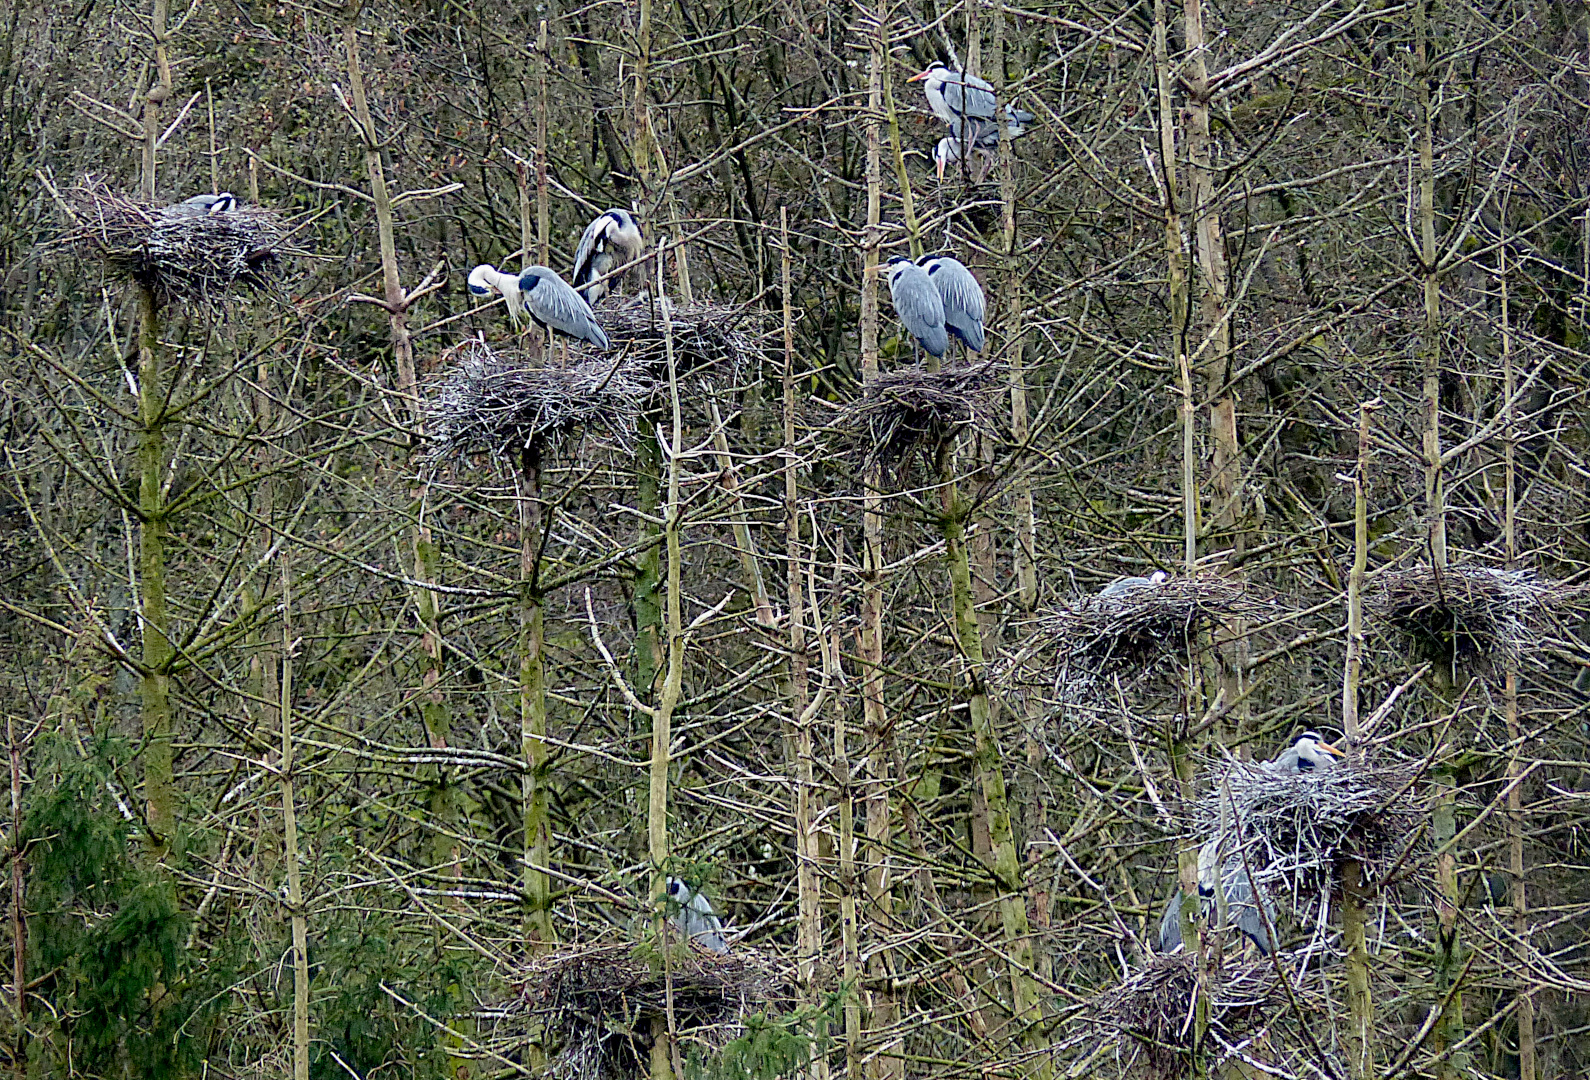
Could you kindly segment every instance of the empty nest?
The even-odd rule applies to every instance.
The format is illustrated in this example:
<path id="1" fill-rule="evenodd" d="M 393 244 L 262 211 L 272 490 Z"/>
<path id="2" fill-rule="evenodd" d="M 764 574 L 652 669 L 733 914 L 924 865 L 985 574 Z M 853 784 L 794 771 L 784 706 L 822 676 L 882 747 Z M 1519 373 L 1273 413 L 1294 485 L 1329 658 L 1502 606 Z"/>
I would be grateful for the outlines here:
<path id="1" fill-rule="evenodd" d="M 758 368 L 764 356 L 763 344 L 767 332 L 760 311 L 744 306 L 701 302 L 682 304 L 669 300 L 668 317 L 673 340 L 675 373 L 679 379 L 734 382 L 742 372 Z M 658 392 L 666 393 L 668 374 L 666 336 L 662 313 L 646 295 L 616 300 L 600 307 L 595 314 L 614 348 L 633 369 L 651 374 Z"/>
<path id="2" fill-rule="evenodd" d="M 466 342 L 452 349 L 453 369 L 425 389 L 423 409 L 431 463 L 452 462 L 465 465 L 472 456 L 484 454 L 496 461 L 517 464 L 522 452 L 532 448 L 562 451 L 586 432 L 600 430 L 625 445 L 640 409 L 657 388 L 649 373 L 616 357 L 593 356 L 568 369 L 532 367 L 520 352 L 500 352 L 478 340 Z"/>
<path id="3" fill-rule="evenodd" d="M 1340 764 L 1333 768 L 1299 773 L 1279 772 L 1265 764 L 1227 760 L 1218 771 L 1219 780 L 1192 808 L 1196 835 L 1207 838 L 1223 837 L 1222 849 L 1229 854 L 1241 853 L 1245 868 L 1261 886 L 1284 886 L 1301 898 L 1335 886 L 1341 866 L 1348 861 L 1361 862 L 1365 884 L 1389 873 L 1424 819 L 1423 809 L 1418 803 L 1418 768 L 1401 764 L 1365 765 Z"/>
<path id="4" fill-rule="evenodd" d="M 186 216 L 117 193 L 91 177 L 66 193 L 75 226 L 62 241 L 100 256 L 112 271 L 150 289 L 161 306 L 182 302 L 208 306 L 217 304 L 230 290 L 241 287 L 264 291 L 277 287 L 284 260 L 294 252 L 286 245 L 291 232 L 284 217 L 275 211 L 255 206 L 239 206 L 223 213 Z"/>
<path id="5" fill-rule="evenodd" d="M 1190 1074 L 1194 1031 L 1193 1012 L 1199 990 L 1194 956 L 1179 954 L 1155 958 L 1128 976 L 1121 985 L 1095 998 L 1095 1016 L 1129 1036 L 1140 1046 L 1151 1074 L 1170 1079 Z M 1230 1043 L 1263 1026 L 1275 1008 L 1284 1002 L 1272 964 L 1268 961 L 1223 966 L 1210 988 L 1209 1025 Z"/>
<path id="6" fill-rule="evenodd" d="M 772 958 L 744 948 L 722 955 L 680 947 L 671 950 L 668 978 L 657 955 L 645 956 L 630 942 L 566 949 L 536 960 L 526 969 L 521 999 L 525 1013 L 541 1018 L 556 1045 L 549 1057 L 551 1075 L 572 1080 L 622 1080 L 648 1074 L 653 1020 L 667 1016 L 670 981 L 675 1030 L 718 1049 L 743 1033 L 743 1021 L 748 1014 L 793 1003 L 788 976 Z"/>
<path id="7" fill-rule="evenodd" d="M 1437 574 L 1430 564 L 1421 564 L 1404 569 L 1382 571 L 1376 578 L 1377 587 L 1368 600 L 1369 609 L 1406 636 L 1413 651 L 1421 658 L 1448 664 L 1467 662 L 1485 670 L 1495 658 L 1521 659 L 1535 635 L 1536 620 L 1552 602 L 1569 592 L 1529 570 L 1510 570 L 1474 565 L 1448 566 Z"/>
<path id="8" fill-rule="evenodd" d="M 932 468 L 938 451 L 968 429 L 993 437 L 999 436 L 993 407 L 998 388 L 992 363 L 986 363 L 973 367 L 948 367 L 932 373 L 917 365 L 880 374 L 863 386 L 861 396 L 841 409 L 837 421 L 865 467 L 876 465 L 887 471 L 905 472 L 919 455 L 925 467 Z"/>

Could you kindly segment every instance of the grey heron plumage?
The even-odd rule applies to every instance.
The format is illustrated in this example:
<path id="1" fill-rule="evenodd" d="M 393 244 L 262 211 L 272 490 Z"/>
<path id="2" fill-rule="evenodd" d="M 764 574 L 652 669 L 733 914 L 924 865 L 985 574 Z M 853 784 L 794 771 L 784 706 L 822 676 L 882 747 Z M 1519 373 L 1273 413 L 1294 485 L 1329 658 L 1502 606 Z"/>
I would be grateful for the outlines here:
<path id="1" fill-rule="evenodd" d="M 918 262 L 938 291 L 943 305 L 945 329 L 960 339 L 967 349 L 981 353 L 985 344 L 984 320 L 986 313 L 986 298 L 978 281 L 965 265 L 953 257 L 928 255 L 922 257 Z"/>
<path id="2" fill-rule="evenodd" d="M 524 300 L 519 285 L 519 275 L 499 271 L 490 264 L 479 264 L 472 269 L 467 279 L 468 289 L 473 296 L 486 297 L 494 293 L 503 297 L 511 323 L 516 329 L 521 325 L 525 310 Z"/>
<path id="3" fill-rule="evenodd" d="M 1298 736 L 1291 745 L 1273 760 L 1264 766 L 1268 769 L 1279 774 L 1297 774 L 1316 771 L 1328 771 L 1336 767 L 1336 758 L 1345 757 L 1344 752 L 1324 740 L 1315 731 L 1305 731 Z"/>
<path id="4" fill-rule="evenodd" d="M 586 300 L 554 271 L 545 266 L 533 265 L 525 269 L 519 276 L 517 284 L 526 310 L 537 323 L 551 330 L 556 330 L 571 338 L 586 341 L 603 350 L 609 348 L 609 341 Z"/>
<path id="5" fill-rule="evenodd" d="M 722 931 L 722 925 L 706 898 L 678 879 L 670 877 L 667 881 L 668 905 L 668 917 L 671 925 L 688 942 L 700 945 L 713 952 L 723 954 L 729 950 Z"/>
<path id="6" fill-rule="evenodd" d="M 1229 923 L 1251 940 L 1266 956 L 1274 950 L 1270 929 L 1276 921 L 1276 907 L 1269 895 L 1260 890 L 1259 902 L 1255 902 L 1255 883 L 1250 880 L 1248 869 L 1240 855 L 1229 856 L 1222 861 L 1220 857 L 1220 838 L 1216 837 L 1200 847 L 1198 858 L 1198 888 L 1201 914 L 1206 918 L 1219 904 L 1215 889 L 1222 888 Z M 1169 954 L 1183 943 L 1179 912 L 1185 894 L 1178 888 L 1173 894 L 1161 918 L 1158 939 L 1158 951 Z"/>
<path id="7" fill-rule="evenodd" d="M 897 316 L 921 347 L 936 358 L 942 358 L 948 349 L 949 341 L 945 323 L 944 303 L 938 289 L 922 268 L 908 258 L 898 255 L 889 261 L 888 284 Z"/>
<path id="8" fill-rule="evenodd" d="M 162 212 L 168 216 L 185 217 L 198 217 L 227 212 L 236 208 L 237 202 L 236 198 L 230 191 L 211 194 L 200 194 L 189 197 L 181 202 L 164 208 Z"/>
<path id="9" fill-rule="evenodd" d="M 953 129 L 962 118 L 993 123 L 998 115 L 1007 133 L 1013 138 L 1024 134 L 1026 124 L 1036 118 L 1034 114 L 1007 104 L 1002 111 L 998 110 L 995 91 L 992 85 L 983 79 L 954 71 L 939 61 L 934 63 L 907 81 L 922 81 L 932 111 Z M 976 139 L 977 133 L 973 132 L 970 137 Z"/>
<path id="10" fill-rule="evenodd" d="M 1168 580 L 1168 574 L 1160 569 L 1146 577 L 1138 576 L 1130 576 L 1117 579 L 1107 584 L 1098 594 L 1102 597 L 1120 596 L 1141 589 L 1156 586 Z"/>
<path id="11" fill-rule="evenodd" d="M 644 242 L 639 223 L 629 211 L 614 207 L 606 211 L 589 224 L 582 235 L 576 251 L 572 283 L 590 305 L 594 305 L 613 290 L 613 283 L 597 281 L 617 268 L 640 257 Z"/>

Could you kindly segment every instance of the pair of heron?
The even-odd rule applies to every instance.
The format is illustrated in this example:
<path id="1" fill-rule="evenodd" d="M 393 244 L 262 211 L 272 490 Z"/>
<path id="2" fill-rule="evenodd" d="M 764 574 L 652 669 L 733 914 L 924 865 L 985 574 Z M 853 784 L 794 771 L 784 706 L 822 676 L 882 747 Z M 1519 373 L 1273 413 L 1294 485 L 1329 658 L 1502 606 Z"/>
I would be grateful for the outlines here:
<path id="1" fill-rule="evenodd" d="M 921 348 L 936 358 L 942 358 L 948 350 L 951 335 L 959 339 L 969 351 L 981 352 L 985 343 L 984 323 L 986 300 L 980 285 L 967 267 L 952 257 L 927 255 L 914 262 L 907 257 L 897 256 L 888 262 L 888 282 L 892 301 L 899 319 Z"/>
<path id="2" fill-rule="evenodd" d="M 1215 837 L 1201 847 L 1198 854 L 1197 879 L 1200 909 L 1206 916 L 1218 903 L 1217 888 L 1223 893 L 1230 923 L 1267 955 L 1275 949 L 1270 930 L 1276 922 L 1276 908 L 1273 900 L 1256 887 L 1240 853 L 1222 853 L 1222 837 Z M 1279 776 L 1293 776 L 1333 770 L 1344 753 L 1313 731 L 1304 731 L 1284 752 L 1262 767 Z M 1183 944 L 1180 915 L 1184 894 L 1178 887 L 1166 906 L 1159 927 L 1158 948 L 1161 953 L 1172 952 Z"/>
<path id="3" fill-rule="evenodd" d="M 951 134 L 937 142 L 933 155 L 938 179 L 942 181 L 946 166 L 970 160 L 975 182 L 980 183 L 986 178 L 1001 138 L 1007 136 L 1013 139 L 1025 134 L 1025 125 L 1035 119 L 1034 114 L 1007 104 L 1002 110 L 998 108 L 994 86 L 983 79 L 952 70 L 940 62 L 935 62 L 908 81 L 923 81 L 925 95 L 934 114 L 949 125 Z"/>
<path id="4" fill-rule="evenodd" d="M 577 248 L 572 286 L 553 270 L 543 265 L 531 265 L 517 275 L 503 272 L 489 264 L 476 265 L 467 277 L 471 294 L 484 297 L 495 293 L 503 298 L 512 324 L 517 328 L 526 315 L 542 327 L 606 350 L 610 344 L 606 334 L 596 319 L 593 307 L 612 290 L 611 275 L 620 267 L 639 258 L 644 244 L 638 221 L 629 211 L 616 208 L 608 210 L 587 225 Z"/>

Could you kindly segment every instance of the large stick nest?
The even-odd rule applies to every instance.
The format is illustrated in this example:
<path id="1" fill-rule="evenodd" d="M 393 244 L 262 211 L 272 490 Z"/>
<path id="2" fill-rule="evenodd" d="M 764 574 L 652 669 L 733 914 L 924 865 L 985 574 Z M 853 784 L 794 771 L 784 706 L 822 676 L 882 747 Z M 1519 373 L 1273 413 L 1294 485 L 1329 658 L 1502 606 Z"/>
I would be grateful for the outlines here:
<path id="1" fill-rule="evenodd" d="M 765 356 L 764 347 L 768 331 L 762 311 L 747 306 L 702 302 L 680 304 L 668 299 L 668 318 L 673 340 L 675 374 L 679 379 L 733 384 L 742 373 L 758 368 Z M 595 313 L 613 348 L 636 373 L 647 372 L 656 381 L 658 393 L 666 393 L 668 374 L 666 334 L 662 310 L 645 295 L 617 300 L 602 306 Z M 580 346 L 581 355 L 604 355 Z"/>
<path id="2" fill-rule="evenodd" d="M 222 213 L 188 216 L 120 195 L 98 180 L 89 177 L 66 193 L 76 224 L 62 241 L 101 256 L 111 271 L 150 289 L 161 306 L 179 302 L 215 306 L 233 289 L 241 287 L 267 292 L 278 287 L 285 258 L 296 253 L 288 247 L 289 227 L 282 215 L 264 207 L 242 206 Z"/>
<path id="3" fill-rule="evenodd" d="M 643 955 L 632 942 L 569 948 L 533 961 L 525 971 L 521 1001 L 526 1012 L 542 1019 L 557 1045 L 550 1061 L 552 1075 L 570 1080 L 627 1080 L 648 1072 L 653 1019 L 666 1019 L 670 992 L 675 1031 L 719 1048 L 741 1034 L 746 1015 L 793 1004 L 789 974 L 773 957 L 742 947 L 723 955 L 692 948 L 673 948 L 669 954 L 669 970 L 665 973 L 660 955 Z"/>
<path id="4" fill-rule="evenodd" d="M 1129 974 L 1121 985 L 1096 997 L 1092 1011 L 1101 1021 L 1132 1037 L 1141 1046 L 1150 1073 L 1168 1080 L 1191 1073 L 1190 1053 L 1194 1037 L 1194 1011 L 1200 991 L 1193 956 L 1184 953 L 1153 958 L 1146 966 Z M 1208 1014 L 1210 1027 L 1231 1042 L 1262 1027 L 1284 998 L 1270 960 L 1224 966 L 1207 989 L 1210 996 Z"/>
<path id="5" fill-rule="evenodd" d="M 876 465 L 887 471 L 906 472 L 919 455 L 925 467 L 932 469 L 938 450 L 968 430 L 998 439 L 994 404 L 999 390 L 992 362 L 973 367 L 948 367 L 932 373 L 918 366 L 881 373 L 863 386 L 861 396 L 842 408 L 836 420 L 864 467 Z"/>
<path id="6" fill-rule="evenodd" d="M 521 352 L 499 352 L 481 341 L 468 341 L 452 349 L 454 367 L 425 388 L 423 409 L 429 443 L 428 459 L 434 464 L 450 461 L 463 465 L 479 453 L 516 466 L 522 452 L 529 449 L 563 451 L 586 432 L 601 431 L 625 446 L 640 410 L 657 388 L 648 370 L 625 362 L 621 356 L 595 356 L 567 369 L 531 366 Z"/>
<path id="7" fill-rule="evenodd" d="M 1468 662 L 1484 670 L 1497 658 L 1522 659 L 1530 642 L 1535 639 L 1540 618 L 1549 606 L 1579 591 L 1541 579 L 1531 570 L 1510 570 L 1474 565 L 1449 566 L 1438 572 L 1428 563 L 1403 569 L 1383 571 L 1376 578 L 1377 587 L 1368 600 L 1369 609 L 1407 637 L 1412 650 L 1421 658 L 1448 664 Z"/>
<path id="8" fill-rule="evenodd" d="M 1240 854 L 1245 870 L 1261 888 L 1286 887 L 1296 896 L 1309 896 L 1334 885 L 1344 862 L 1362 862 L 1365 884 L 1388 873 L 1417 833 L 1424 816 L 1417 767 L 1401 764 L 1346 764 L 1303 772 L 1283 772 L 1263 763 L 1229 760 L 1211 770 L 1218 776 L 1211 789 L 1191 806 L 1196 836 L 1219 839 L 1226 859 Z"/>

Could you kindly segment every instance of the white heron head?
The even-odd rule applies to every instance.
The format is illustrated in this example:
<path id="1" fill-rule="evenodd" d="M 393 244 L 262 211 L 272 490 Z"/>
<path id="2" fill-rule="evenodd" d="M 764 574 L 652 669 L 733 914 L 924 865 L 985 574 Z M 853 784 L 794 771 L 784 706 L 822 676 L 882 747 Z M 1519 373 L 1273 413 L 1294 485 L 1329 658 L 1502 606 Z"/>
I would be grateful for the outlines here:
<path id="1" fill-rule="evenodd" d="M 1169 576 L 1164 570 L 1156 570 L 1149 576 L 1148 581 L 1152 584 L 1160 584 L 1168 580 Z"/>
<path id="2" fill-rule="evenodd" d="M 212 215 L 232 211 L 237 207 L 237 198 L 231 192 L 219 192 L 207 208 L 207 214 Z"/>
<path id="3" fill-rule="evenodd" d="M 921 81 L 925 80 L 942 82 L 946 75 L 952 74 L 947 66 L 940 61 L 933 61 L 927 69 L 911 77 L 906 81 Z"/>
<path id="4" fill-rule="evenodd" d="M 494 284 L 492 279 L 497 273 L 496 268 L 489 264 L 479 264 L 472 269 L 467 280 L 468 288 L 471 294 L 478 296 L 490 296 L 494 290 Z"/>
<path id="5" fill-rule="evenodd" d="M 1325 741 L 1319 733 L 1311 730 L 1302 732 L 1294 741 L 1293 748 L 1297 755 L 1297 767 L 1299 771 L 1309 771 L 1321 766 L 1331 765 L 1329 758 L 1320 755 L 1325 754 L 1340 758 L 1346 756 L 1344 751 Z"/>

